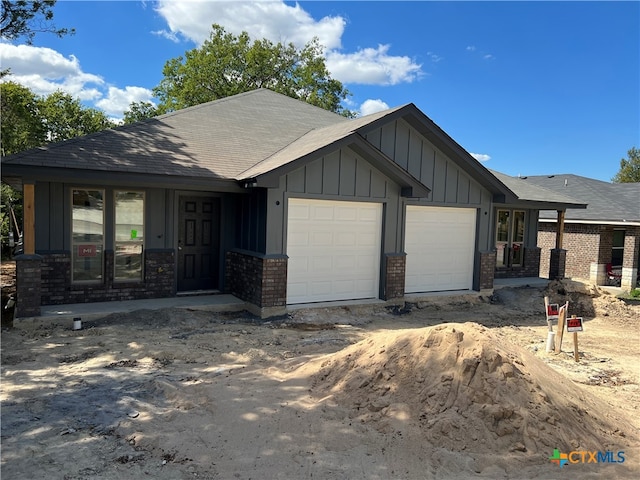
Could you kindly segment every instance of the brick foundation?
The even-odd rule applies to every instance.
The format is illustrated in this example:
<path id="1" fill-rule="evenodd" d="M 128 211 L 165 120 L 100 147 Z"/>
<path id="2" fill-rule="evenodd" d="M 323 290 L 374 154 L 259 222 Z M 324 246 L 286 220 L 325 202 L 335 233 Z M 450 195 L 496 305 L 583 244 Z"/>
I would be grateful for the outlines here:
<path id="1" fill-rule="evenodd" d="M 286 306 L 287 270 L 288 258 L 284 255 L 265 255 L 254 252 L 240 251 L 230 251 L 226 253 L 225 263 L 225 291 L 260 308 L 281 307 Z"/>
<path id="2" fill-rule="evenodd" d="M 478 288 L 481 290 L 486 289 L 492 289 L 494 286 L 494 278 L 497 252 L 494 250 L 490 251 L 480 252 L 480 275 Z"/>
<path id="3" fill-rule="evenodd" d="M 403 298 L 405 291 L 405 280 L 406 258 L 406 254 L 402 253 L 403 254 L 385 254 L 385 273 L 384 300 L 390 300 L 396 298 Z"/>
<path id="4" fill-rule="evenodd" d="M 16 307 L 15 312 L 16 316 L 23 317 L 39 316 L 41 312 L 41 291 L 42 257 L 39 255 L 29 255 L 23 254 L 15 257 L 16 263 Z"/>
<path id="5" fill-rule="evenodd" d="M 549 280 L 564 279 L 565 277 L 566 255 L 567 251 L 563 249 L 552 249 L 550 254 L 549 273 Z"/>
<path id="6" fill-rule="evenodd" d="M 519 266 L 505 267 L 495 268 L 495 278 L 519 278 L 538 277 L 540 273 L 541 249 L 537 247 L 525 247 L 523 254 L 523 265 Z M 495 259 L 494 261 L 494 268 L 495 266 Z"/>
<path id="7" fill-rule="evenodd" d="M 71 254 L 67 252 L 42 253 L 41 282 L 41 305 L 56 305 L 60 304 L 100 302 L 172 297 L 176 295 L 175 286 L 175 255 L 173 249 L 151 249 L 144 252 L 144 281 L 138 282 L 116 282 L 113 278 L 113 266 L 114 256 L 113 251 L 104 251 L 104 281 L 93 284 L 72 284 L 71 279 Z"/>

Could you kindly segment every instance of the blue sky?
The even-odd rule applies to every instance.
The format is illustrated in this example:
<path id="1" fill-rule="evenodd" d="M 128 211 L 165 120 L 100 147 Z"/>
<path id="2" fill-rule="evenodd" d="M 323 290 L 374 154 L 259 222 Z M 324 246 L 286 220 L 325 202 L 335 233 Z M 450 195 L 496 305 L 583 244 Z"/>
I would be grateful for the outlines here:
<path id="1" fill-rule="evenodd" d="M 221 2 L 210 1 L 59 1 L 54 8 L 55 25 L 77 29 L 75 35 L 58 38 L 50 34 L 37 34 L 32 47 L 17 42 L 0 44 L 1 68 L 11 68 L 12 75 L 4 79 L 20 82 L 42 96 L 61 89 L 117 119 L 132 101 L 153 101 L 151 89 L 160 83 L 164 62 L 200 45 L 216 22 L 235 34 L 245 31 L 256 37 L 302 45 L 316 35 L 324 46 L 327 65 L 333 77 L 341 81 L 352 94 L 346 106 L 363 114 L 412 102 L 487 167 L 513 176 L 571 173 L 608 181 L 619 170 L 619 162 L 633 146 L 640 148 L 640 2 L 365 2 L 318 2 L 245 1 Z"/>

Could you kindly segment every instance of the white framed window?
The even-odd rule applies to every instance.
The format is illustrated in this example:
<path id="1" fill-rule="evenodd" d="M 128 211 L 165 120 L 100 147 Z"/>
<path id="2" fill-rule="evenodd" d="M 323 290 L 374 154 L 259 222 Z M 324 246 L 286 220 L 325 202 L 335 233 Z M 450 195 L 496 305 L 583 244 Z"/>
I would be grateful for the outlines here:
<path id="1" fill-rule="evenodd" d="M 72 248 L 72 282 L 97 283 L 103 281 L 104 229 L 104 189 L 87 189 L 73 188 L 72 193 L 72 210 L 71 214 L 72 232 L 71 244 Z"/>
<path id="2" fill-rule="evenodd" d="M 525 232 L 525 211 L 517 210 L 498 209 L 497 211 L 496 240 L 495 244 L 497 252 L 496 263 L 498 267 L 523 266 L 523 259 Z"/>
<path id="3" fill-rule="evenodd" d="M 115 227 L 114 252 L 114 281 L 143 281 L 144 224 L 144 215 L 145 197 L 143 192 L 135 191 L 117 191 L 114 194 Z"/>

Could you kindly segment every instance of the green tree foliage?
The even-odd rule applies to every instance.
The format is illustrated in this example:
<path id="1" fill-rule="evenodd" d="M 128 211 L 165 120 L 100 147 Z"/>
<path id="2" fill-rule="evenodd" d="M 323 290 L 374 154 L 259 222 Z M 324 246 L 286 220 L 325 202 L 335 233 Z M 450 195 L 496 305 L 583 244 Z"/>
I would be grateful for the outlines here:
<path id="1" fill-rule="evenodd" d="M 611 179 L 615 183 L 631 183 L 640 182 L 640 149 L 633 147 L 628 152 L 628 159 L 620 159 L 620 169 L 616 175 Z"/>
<path id="2" fill-rule="evenodd" d="M 159 115 L 158 109 L 153 103 L 149 102 L 132 102 L 129 106 L 129 110 L 124 113 L 124 124 L 129 124 Z"/>
<path id="3" fill-rule="evenodd" d="M 0 84 L 0 150 L 3 156 L 15 153 L 42 145 L 46 139 L 46 132 L 39 113 L 39 98 L 27 88 L 14 82 L 5 82 Z"/>
<path id="4" fill-rule="evenodd" d="M 53 33 L 61 38 L 64 35 L 76 33 L 74 29 L 58 28 L 52 23 L 53 17 L 53 9 L 57 0 L 28 1 L 24 0 L 2 0 L 1 4 L 0 19 L 0 37 L 5 40 L 13 40 L 24 37 L 27 44 L 31 44 L 36 33 L 41 32 Z"/>
<path id="5" fill-rule="evenodd" d="M 343 108 L 341 103 L 349 94 L 340 81 L 331 78 L 326 67 L 321 47 L 316 38 L 299 50 L 292 44 L 273 43 L 266 39 L 252 41 L 246 31 L 237 36 L 225 31 L 223 27 L 214 24 L 209 39 L 199 48 L 187 51 L 184 57 L 173 58 L 166 63 L 163 70 L 164 77 L 153 93 L 160 101 L 158 113 L 173 111 L 259 88 L 266 88 L 349 117 L 355 116 L 352 112 Z"/>
<path id="6" fill-rule="evenodd" d="M 74 99 L 71 95 L 58 91 L 40 100 L 39 111 L 47 133 L 47 142 L 56 142 L 100 131 L 114 126 L 103 111 L 92 108 L 84 107 L 78 99 Z"/>
<path id="7" fill-rule="evenodd" d="M 17 232 L 15 223 L 17 222 L 19 227 L 22 221 L 22 193 L 5 184 L 0 184 L 0 236 L 4 245 L 7 238 L 7 241 L 12 234 L 14 242 L 18 240 Z"/>

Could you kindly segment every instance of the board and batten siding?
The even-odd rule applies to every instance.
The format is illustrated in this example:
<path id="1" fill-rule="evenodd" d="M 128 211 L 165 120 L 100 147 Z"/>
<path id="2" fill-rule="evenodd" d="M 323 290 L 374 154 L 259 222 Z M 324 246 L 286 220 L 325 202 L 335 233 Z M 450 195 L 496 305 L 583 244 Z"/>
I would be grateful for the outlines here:
<path id="1" fill-rule="evenodd" d="M 297 169 L 281 176 L 279 188 L 269 189 L 268 196 L 267 220 L 269 227 L 267 234 L 267 254 L 286 254 L 286 206 L 288 197 L 316 198 L 321 199 L 382 202 L 385 206 L 384 213 L 385 233 L 383 239 L 383 250 L 393 252 L 397 248 L 401 227 L 399 223 L 400 209 L 400 187 L 388 178 L 362 157 L 346 146 L 316 159 Z"/>
<path id="2" fill-rule="evenodd" d="M 429 200 L 435 203 L 442 203 L 466 205 L 481 205 L 488 194 L 481 185 L 470 178 L 456 163 L 449 159 L 422 135 L 402 119 L 398 119 L 370 132 L 366 132 L 365 139 L 432 190 Z"/>
<path id="3" fill-rule="evenodd" d="M 114 218 L 113 203 L 114 190 L 122 190 L 141 191 L 145 193 L 145 249 L 162 248 L 170 248 L 173 244 L 173 219 L 171 205 L 172 196 L 168 190 L 155 188 L 137 188 L 133 186 L 105 186 L 79 181 L 74 183 L 52 182 L 38 182 L 35 192 L 36 196 L 35 221 L 36 235 L 36 251 L 71 251 L 71 226 L 70 222 L 71 208 L 71 188 L 102 189 L 105 193 L 105 239 L 105 249 L 113 249 L 113 222 Z"/>
<path id="4" fill-rule="evenodd" d="M 492 194 L 469 175 L 455 162 L 446 156 L 418 131 L 401 118 L 365 133 L 366 140 L 393 160 L 431 190 L 430 197 L 408 202 L 417 205 L 472 207 L 478 209 L 477 250 L 492 250 L 493 244 L 491 223 L 492 219 L 491 209 Z"/>

